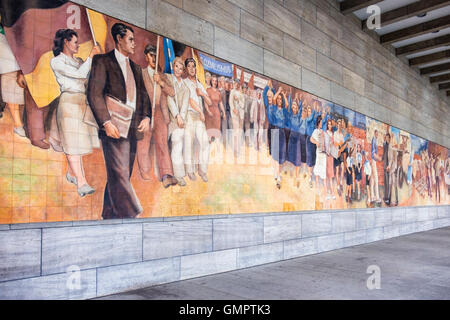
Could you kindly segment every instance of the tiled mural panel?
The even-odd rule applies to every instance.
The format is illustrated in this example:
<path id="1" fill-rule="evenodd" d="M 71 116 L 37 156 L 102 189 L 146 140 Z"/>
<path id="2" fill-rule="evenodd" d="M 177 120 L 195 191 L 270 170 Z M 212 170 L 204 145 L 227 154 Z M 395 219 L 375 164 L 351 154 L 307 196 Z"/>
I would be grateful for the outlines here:
<path id="1" fill-rule="evenodd" d="M 449 204 L 450 158 L 446 148 L 338 105 L 166 38 L 64 0 L 48 2 L 43 0 L 4 6 L 1 11 L 0 51 L 1 96 L 0 143 L 0 224 L 215 214 L 226 214 L 377 207 Z"/>

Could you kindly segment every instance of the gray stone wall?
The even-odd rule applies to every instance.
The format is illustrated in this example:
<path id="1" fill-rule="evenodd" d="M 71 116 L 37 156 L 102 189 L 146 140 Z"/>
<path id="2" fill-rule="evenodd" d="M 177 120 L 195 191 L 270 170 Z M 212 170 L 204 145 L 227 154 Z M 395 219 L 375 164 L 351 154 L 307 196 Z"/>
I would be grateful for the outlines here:
<path id="1" fill-rule="evenodd" d="M 356 17 L 341 15 L 336 0 L 75 0 L 75 2 L 176 40 L 244 67 L 289 84 L 429 140 L 450 148 L 449 111 L 449 102 L 444 92 L 439 92 L 436 85 L 431 85 L 426 77 L 422 77 L 404 61 L 395 56 L 391 47 L 380 46 L 377 35 L 363 32 Z"/>
<path id="2" fill-rule="evenodd" d="M 375 241 L 450 225 L 450 206 L 325 211 L 314 212 L 204 216 L 126 220 L 64 222 L 39 224 L 0 225 L 0 299 L 85 299 L 133 289 L 247 267 Z M 76 2 L 136 25 L 172 38 L 229 61 L 287 83 L 450 148 L 448 100 L 415 71 L 393 55 L 391 51 L 379 45 L 375 36 L 362 32 L 356 20 L 341 15 L 334 0 L 95 0 L 77 0 Z M 79 269 L 80 288 L 69 281 L 75 274 L 68 272 L 74 266 Z"/>
<path id="3" fill-rule="evenodd" d="M 381 240 L 450 225 L 450 206 L 408 208 L 347 210 L 316 212 L 254 214 L 168 218 L 154 218 L 130 220 L 95 221 L 5 225 L 0 225 L 0 299 L 86 299 L 139 288 L 243 268 Z M 79 272 L 80 287 L 74 286 L 73 275 L 74 266 Z"/>

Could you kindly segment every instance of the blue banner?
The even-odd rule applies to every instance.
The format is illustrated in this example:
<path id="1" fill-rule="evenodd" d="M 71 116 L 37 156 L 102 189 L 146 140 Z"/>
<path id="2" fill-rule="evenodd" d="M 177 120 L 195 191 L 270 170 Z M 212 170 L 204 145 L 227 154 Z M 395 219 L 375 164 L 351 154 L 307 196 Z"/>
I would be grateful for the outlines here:
<path id="1" fill-rule="evenodd" d="M 219 75 L 227 77 L 232 77 L 233 75 L 233 70 L 232 65 L 233 64 L 219 61 L 204 55 L 201 53 L 199 53 L 204 69 L 213 73 Z"/>
<path id="2" fill-rule="evenodd" d="M 347 122 L 351 122 L 352 125 L 356 124 L 355 123 L 355 112 L 352 110 L 344 108 L 344 112 L 343 113 L 345 119 L 346 117 Z"/>
<path id="3" fill-rule="evenodd" d="M 164 54 L 165 62 L 165 68 L 164 73 L 173 73 L 172 66 L 173 61 L 175 57 L 172 40 L 168 39 L 169 38 L 164 38 L 163 41 Z"/>
<path id="4" fill-rule="evenodd" d="M 420 154 L 422 151 L 426 151 L 428 147 L 428 141 L 425 140 L 412 134 L 410 134 L 411 142 L 411 147 L 412 151 L 416 154 Z"/>
<path id="5" fill-rule="evenodd" d="M 335 104 L 334 103 L 333 109 L 333 113 L 337 114 L 335 115 L 343 116 L 343 111 L 344 111 L 342 106 Z"/>
<path id="6" fill-rule="evenodd" d="M 395 127 L 391 126 L 391 131 L 393 135 L 394 135 L 397 142 L 399 143 L 401 142 L 400 139 L 400 129 L 399 129 Z"/>
<path id="7" fill-rule="evenodd" d="M 366 130 L 366 116 L 357 112 L 355 112 L 355 121 L 354 126 L 364 130 Z"/>

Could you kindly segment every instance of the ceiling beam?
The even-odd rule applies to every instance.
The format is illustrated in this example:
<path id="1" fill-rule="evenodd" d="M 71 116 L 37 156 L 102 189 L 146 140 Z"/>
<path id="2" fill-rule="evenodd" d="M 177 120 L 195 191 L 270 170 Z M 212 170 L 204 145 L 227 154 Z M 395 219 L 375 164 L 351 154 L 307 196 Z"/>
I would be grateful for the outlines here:
<path id="1" fill-rule="evenodd" d="M 407 19 L 418 15 L 424 13 L 438 9 L 446 6 L 450 4 L 450 0 L 422 0 L 381 14 L 381 27 L 384 27 L 393 23 Z M 363 29 L 367 29 L 367 20 L 364 20 L 362 24 Z"/>
<path id="2" fill-rule="evenodd" d="M 340 10 L 342 14 L 346 15 L 361 9 L 380 2 L 384 0 L 346 0 L 340 3 Z"/>
<path id="3" fill-rule="evenodd" d="M 446 90 L 450 89 L 450 82 L 445 83 L 439 84 L 439 90 Z"/>
<path id="4" fill-rule="evenodd" d="M 416 53 L 428 50 L 437 48 L 443 46 L 450 45 L 450 34 L 439 37 L 431 39 L 405 46 L 401 47 L 395 49 L 396 53 L 396 55 L 400 56 L 401 55 L 407 55 Z"/>
<path id="5" fill-rule="evenodd" d="M 446 63 L 438 65 L 437 65 L 420 69 L 420 73 L 421 75 L 425 75 L 430 74 L 437 73 L 450 70 L 450 63 Z"/>
<path id="6" fill-rule="evenodd" d="M 450 26 L 450 15 L 436 19 L 396 31 L 380 36 L 380 43 L 383 44 L 392 44 L 392 43 L 412 38 L 448 27 Z"/>
<path id="7" fill-rule="evenodd" d="M 414 66 L 428 63 L 442 60 L 450 58 L 450 50 L 445 50 L 447 51 L 443 51 L 427 55 L 422 56 L 415 58 L 409 60 L 409 64 L 410 66 Z"/>
<path id="8" fill-rule="evenodd" d="M 439 76 L 431 77 L 430 78 L 430 82 L 433 83 L 438 83 L 443 82 L 450 81 L 450 73 L 442 75 Z"/>

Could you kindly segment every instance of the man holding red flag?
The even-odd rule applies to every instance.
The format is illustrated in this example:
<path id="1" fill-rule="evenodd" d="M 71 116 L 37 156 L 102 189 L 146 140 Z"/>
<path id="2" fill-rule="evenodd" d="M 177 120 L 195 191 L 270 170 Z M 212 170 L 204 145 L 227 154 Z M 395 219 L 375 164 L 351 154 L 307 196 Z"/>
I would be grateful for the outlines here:
<path id="1" fill-rule="evenodd" d="M 162 182 L 164 187 L 167 188 L 171 185 L 175 185 L 179 182 L 174 178 L 172 163 L 168 146 L 168 125 L 170 122 L 167 100 L 168 96 L 175 97 L 175 89 L 166 75 L 158 73 L 157 69 L 156 52 L 156 48 L 149 43 L 144 50 L 144 54 L 148 63 L 147 67 L 142 69 L 143 80 L 149 97 L 154 108 L 154 126 L 144 133 L 144 138 L 138 141 L 137 150 L 138 162 L 141 175 L 145 180 L 149 180 L 150 176 L 149 172 L 151 167 L 152 158 L 150 154 L 150 149 L 151 141 L 154 141 L 154 150 L 158 166 L 159 174 L 159 178 Z M 156 93 L 153 92 L 156 87 Z M 155 96 L 155 101 L 152 100 Z"/>

